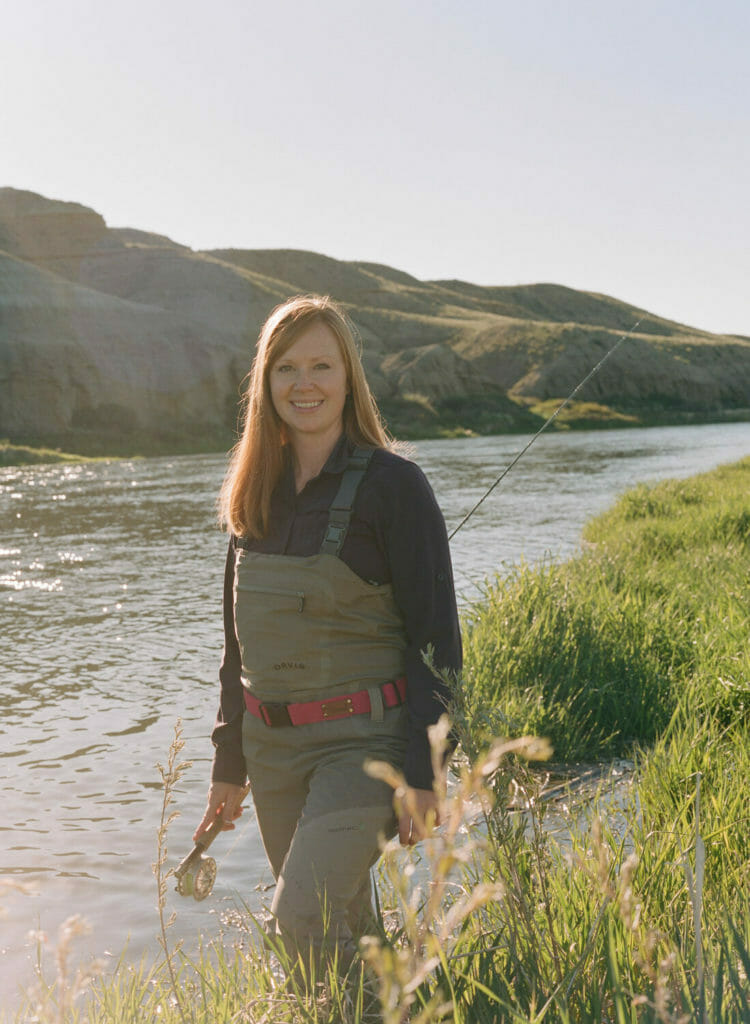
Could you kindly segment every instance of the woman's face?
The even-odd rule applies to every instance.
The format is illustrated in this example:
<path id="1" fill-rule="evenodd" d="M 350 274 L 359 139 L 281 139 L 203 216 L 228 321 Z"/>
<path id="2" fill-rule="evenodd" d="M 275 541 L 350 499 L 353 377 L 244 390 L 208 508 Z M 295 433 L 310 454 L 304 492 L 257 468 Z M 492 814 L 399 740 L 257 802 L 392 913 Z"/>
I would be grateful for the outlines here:
<path id="1" fill-rule="evenodd" d="M 317 321 L 304 330 L 288 350 L 270 366 L 269 383 L 274 408 L 285 425 L 290 443 L 294 446 L 300 442 L 315 439 L 332 446 L 343 431 L 343 411 L 348 391 L 347 373 L 337 337 L 323 321 Z"/>

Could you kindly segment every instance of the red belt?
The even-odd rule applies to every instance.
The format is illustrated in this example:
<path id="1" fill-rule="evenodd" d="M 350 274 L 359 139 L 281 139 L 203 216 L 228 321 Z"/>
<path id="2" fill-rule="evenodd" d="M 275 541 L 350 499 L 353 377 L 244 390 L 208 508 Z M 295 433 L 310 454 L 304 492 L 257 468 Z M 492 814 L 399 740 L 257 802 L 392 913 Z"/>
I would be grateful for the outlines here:
<path id="1" fill-rule="evenodd" d="M 295 726 L 333 720 L 371 711 L 370 695 L 367 689 L 326 700 L 294 703 L 272 703 L 262 702 L 252 695 L 248 690 L 244 689 L 245 706 L 250 713 L 264 721 L 267 726 L 275 727 Z M 407 681 L 404 676 L 380 685 L 384 706 L 390 708 L 400 705 L 406 700 Z"/>

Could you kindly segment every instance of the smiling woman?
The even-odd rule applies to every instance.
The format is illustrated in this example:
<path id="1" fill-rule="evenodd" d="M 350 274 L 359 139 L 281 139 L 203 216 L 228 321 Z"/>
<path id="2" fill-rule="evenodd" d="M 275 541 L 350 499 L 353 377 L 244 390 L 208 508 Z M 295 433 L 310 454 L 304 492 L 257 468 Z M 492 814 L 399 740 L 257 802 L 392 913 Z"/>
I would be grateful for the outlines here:
<path id="1" fill-rule="evenodd" d="M 437 817 L 427 730 L 443 713 L 448 691 L 425 664 L 421 654 L 431 646 L 438 669 L 459 670 L 461 645 L 446 528 L 431 488 L 419 467 L 393 453 L 363 372 L 352 328 L 342 310 L 327 298 L 305 295 L 288 301 L 273 312 L 262 329 L 246 397 L 244 428 L 223 487 L 220 505 L 230 536 L 224 588 L 225 643 L 219 712 L 212 736 L 216 750 L 206 810 L 193 839 L 198 843 L 221 815 L 225 828 L 233 828 L 248 779 L 263 841 L 277 883 L 271 908 L 275 931 L 293 951 L 309 947 L 346 968 L 353 961 L 358 937 L 373 932 L 369 869 L 379 854 L 381 836 L 398 834 L 404 845 L 416 841 Z M 405 774 L 405 800 L 394 810 L 391 787 L 363 771 L 366 759 L 386 761 Z"/>
<path id="2" fill-rule="evenodd" d="M 272 365 L 270 373 L 270 388 L 274 409 L 284 424 L 284 433 L 293 450 L 314 447 L 331 449 L 342 432 L 344 406 L 349 392 L 346 367 L 336 335 L 324 322 L 318 321 L 305 328 L 297 339 Z M 300 476 L 296 479 L 298 490 L 307 482 Z"/>
<path id="3" fill-rule="evenodd" d="M 298 363 L 308 361 L 305 369 L 315 375 L 318 392 L 301 390 L 295 400 L 298 406 L 324 399 L 319 380 L 329 376 L 320 363 L 327 357 L 331 370 L 342 362 L 345 375 L 345 396 L 339 415 L 334 421 L 352 443 L 375 449 L 388 447 L 389 441 L 365 377 L 358 351 L 353 327 L 341 309 L 328 299 L 320 296 L 304 296 L 290 300 L 275 309 L 262 327 L 245 399 L 244 428 L 223 487 L 220 500 L 222 519 L 236 532 L 260 539 L 268 529 L 272 491 L 278 482 L 290 451 L 295 461 L 295 474 L 300 469 L 297 446 L 292 443 L 294 436 L 276 404 L 274 388 L 276 379 L 300 374 Z M 280 386 L 278 393 L 282 410 L 287 399 Z M 301 410 L 289 404 L 285 407 L 289 416 Z M 313 448 L 311 456 L 319 459 Z M 337 347 L 329 346 L 332 339 Z"/>

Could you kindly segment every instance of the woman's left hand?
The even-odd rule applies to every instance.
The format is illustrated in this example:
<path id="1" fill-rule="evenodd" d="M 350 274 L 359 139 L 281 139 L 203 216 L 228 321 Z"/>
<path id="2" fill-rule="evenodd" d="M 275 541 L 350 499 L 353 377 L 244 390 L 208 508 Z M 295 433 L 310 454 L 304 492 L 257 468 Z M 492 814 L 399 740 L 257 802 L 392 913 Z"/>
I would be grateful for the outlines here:
<path id="1" fill-rule="evenodd" d="M 440 820 L 437 795 L 432 790 L 418 789 L 411 787 L 407 787 L 406 791 L 400 796 L 397 810 L 399 839 L 402 846 L 409 846 L 428 836 L 433 827 L 440 824 Z"/>

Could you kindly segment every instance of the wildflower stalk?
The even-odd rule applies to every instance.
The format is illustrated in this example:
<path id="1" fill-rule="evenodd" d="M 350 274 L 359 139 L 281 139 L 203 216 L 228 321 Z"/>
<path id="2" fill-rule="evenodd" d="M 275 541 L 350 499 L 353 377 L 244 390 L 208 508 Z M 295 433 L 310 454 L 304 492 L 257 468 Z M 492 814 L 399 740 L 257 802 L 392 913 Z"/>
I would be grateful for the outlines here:
<path id="1" fill-rule="evenodd" d="M 169 811 L 173 798 L 175 788 L 186 769 L 191 766 L 191 761 L 180 762 L 178 758 L 184 746 L 181 720 L 177 719 L 174 730 L 174 737 L 170 746 L 166 768 L 158 762 L 156 766 L 162 781 L 163 795 L 160 822 L 157 834 L 157 858 L 152 867 L 157 885 L 160 931 L 158 939 L 165 956 L 172 992 L 182 1023 L 187 1024 L 187 1018 L 180 993 L 174 963 L 174 959 L 180 948 L 180 943 L 172 950 L 169 945 L 168 930 L 174 923 L 176 916 L 176 911 L 166 918 L 167 882 L 174 872 L 171 868 L 165 870 L 168 853 L 167 841 L 168 831 L 172 823 L 179 815 L 178 811 Z"/>
<path id="2" fill-rule="evenodd" d="M 402 863 L 410 855 L 398 847 L 395 840 L 384 847 L 384 869 L 394 887 L 403 927 L 396 942 L 369 937 L 362 942 L 363 957 L 379 978 L 384 1024 L 402 1024 L 406 1019 L 424 1024 L 440 1021 L 455 1008 L 454 972 L 449 963 L 465 954 L 454 954 L 457 945 L 468 932 L 477 932 L 481 909 L 505 898 L 505 885 L 485 877 L 465 887 L 459 879 L 488 847 L 488 838 L 469 826 L 478 806 L 489 814 L 495 800 L 487 784 L 510 753 L 543 760 L 551 753 L 547 743 L 527 736 L 513 741 L 497 741 L 473 764 L 461 765 L 455 790 L 445 787 L 442 767 L 450 726 L 447 715 L 428 730 L 436 772 L 440 830 L 432 831 L 433 822 L 422 818 L 402 775 L 389 764 L 373 761 L 365 765 L 369 774 L 388 782 L 394 788 L 396 805 L 403 804 L 415 820 L 419 834 L 429 834 L 421 849 L 428 866 L 429 889 L 425 898 L 417 887 L 408 891 L 415 865 Z M 450 990 L 444 993 L 436 977 Z"/>

